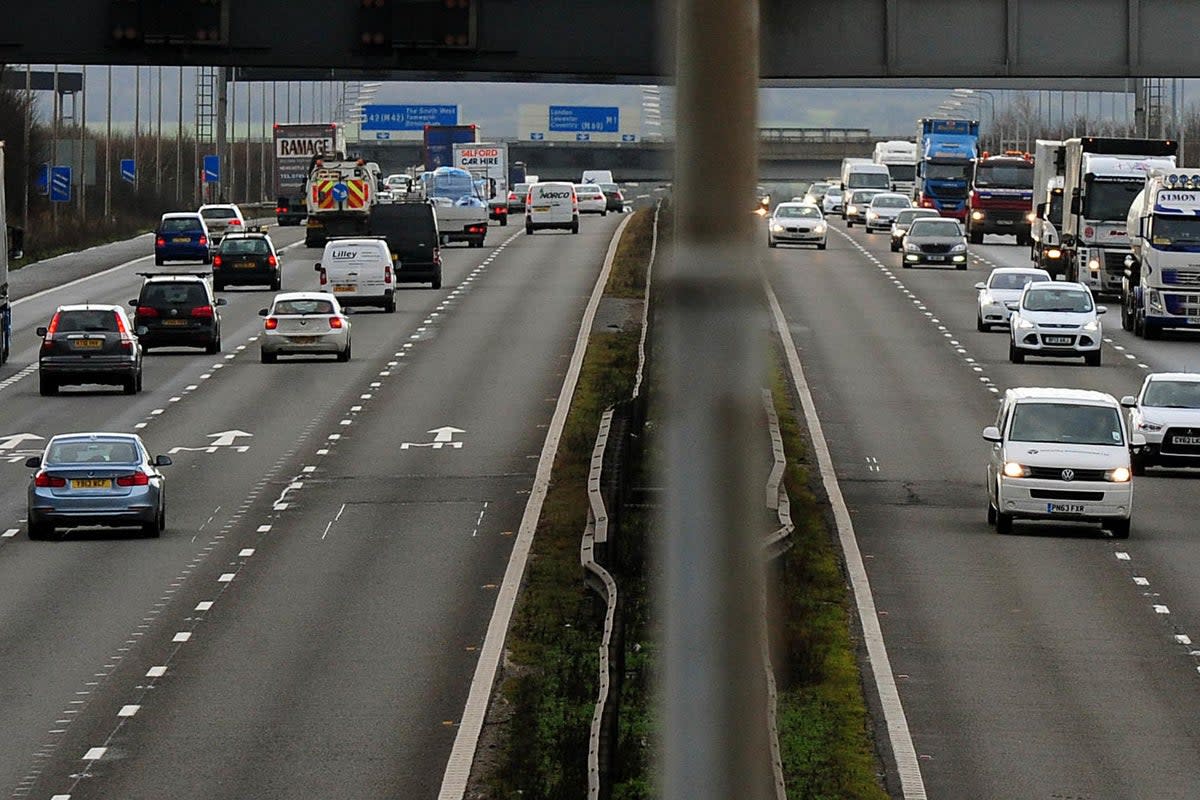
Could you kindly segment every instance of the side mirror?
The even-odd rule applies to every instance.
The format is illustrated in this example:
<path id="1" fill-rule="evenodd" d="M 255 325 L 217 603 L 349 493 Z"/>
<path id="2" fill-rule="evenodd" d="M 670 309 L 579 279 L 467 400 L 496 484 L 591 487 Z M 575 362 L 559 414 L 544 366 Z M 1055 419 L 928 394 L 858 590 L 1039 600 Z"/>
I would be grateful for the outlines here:
<path id="1" fill-rule="evenodd" d="M 1130 438 L 1131 448 L 1138 449 L 1145 448 L 1147 445 L 1146 437 L 1142 434 L 1138 433 L 1133 433 Z"/>
<path id="2" fill-rule="evenodd" d="M 1012 311 L 1017 311 L 1019 308 L 1019 301 L 1006 301 L 1004 304 L 1007 310 Z"/>
<path id="3" fill-rule="evenodd" d="M 26 459 L 25 464 L 26 468 L 40 468 L 42 461 L 41 456 L 34 456 Z"/>
<path id="4" fill-rule="evenodd" d="M 139 337 L 146 336 L 149 332 L 148 326 L 138 326 L 135 330 L 135 334 Z"/>
<path id="5" fill-rule="evenodd" d="M 314 266 L 314 271 L 319 272 L 321 272 L 323 268 L 319 261 Z"/>
<path id="6" fill-rule="evenodd" d="M 984 290 L 987 288 L 986 283 L 982 282 L 978 282 L 973 286 L 977 290 Z"/>
<path id="7" fill-rule="evenodd" d="M 1073 196 L 1070 203 L 1070 214 L 1077 216 L 1082 214 L 1081 206 L 1081 199 L 1077 196 Z"/>
<path id="8" fill-rule="evenodd" d="M 1002 438 L 999 429 L 995 426 L 988 426 L 983 429 L 982 434 L 983 439 L 989 442 L 998 443 L 1002 441 Z"/>
<path id="9" fill-rule="evenodd" d="M 224 306 L 228 305 L 228 300 L 224 297 L 215 299 L 215 306 Z"/>
<path id="10" fill-rule="evenodd" d="M 138 305 L 138 301 L 136 298 L 128 301 L 128 304 L 132 307 L 137 307 Z"/>
<path id="11" fill-rule="evenodd" d="M 261 317 L 265 317 L 269 315 L 269 311 L 267 308 L 263 308 L 258 311 L 258 315 Z"/>
<path id="12" fill-rule="evenodd" d="M 44 327 L 38 327 L 35 332 L 37 336 L 44 338 L 48 332 L 48 328 Z"/>
<path id="13" fill-rule="evenodd" d="M 1147 238 L 1148 218 L 1146 217 L 1140 217 L 1138 225 L 1138 234 L 1139 238 L 1143 239 Z"/>
<path id="14" fill-rule="evenodd" d="M 1098 315 L 1105 315 L 1108 311 L 1108 306 L 1098 306 L 1096 310 Z"/>
<path id="15" fill-rule="evenodd" d="M 154 466 L 161 467 L 171 466 L 173 464 L 173 460 L 168 455 L 157 455 L 154 460 Z"/>
<path id="16" fill-rule="evenodd" d="M 1127 395 L 1122 397 L 1120 401 L 1121 406 L 1125 408 L 1135 408 L 1137 404 L 1137 399 L 1133 396 Z"/>

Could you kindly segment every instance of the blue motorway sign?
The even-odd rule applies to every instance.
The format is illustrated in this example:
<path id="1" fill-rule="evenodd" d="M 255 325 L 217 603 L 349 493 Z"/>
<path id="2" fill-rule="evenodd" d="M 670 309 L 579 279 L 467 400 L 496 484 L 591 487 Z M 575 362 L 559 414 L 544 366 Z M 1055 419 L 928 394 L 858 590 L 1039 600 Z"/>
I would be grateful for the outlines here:
<path id="1" fill-rule="evenodd" d="M 563 106 L 551 105 L 549 109 L 549 130 L 557 132 L 616 133 L 620 130 L 619 107 Z"/>
<path id="2" fill-rule="evenodd" d="M 216 183 L 220 181 L 220 159 L 219 155 L 205 155 L 203 159 L 203 183 Z"/>
<path id="3" fill-rule="evenodd" d="M 363 107 L 363 122 L 360 129 L 367 131 L 422 131 L 426 125 L 458 125 L 459 109 L 457 105 L 436 105 L 367 105 Z"/>
<path id="4" fill-rule="evenodd" d="M 120 172 L 121 178 L 127 182 L 131 183 L 135 182 L 136 174 L 135 159 L 120 159 Z"/>
<path id="5" fill-rule="evenodd" d="M 49 190 L 49 163 L 43 163 L 39 165 L 35 183 L 39 193 L 43 195 L 47 194 Z"/>
<path id="6" fill-rule="evenodd" d="M 53 166 L 50 171 L 50 201 L 55 202 L 70 202 L 71 196 L 72 171 L 70 166 Z"/>

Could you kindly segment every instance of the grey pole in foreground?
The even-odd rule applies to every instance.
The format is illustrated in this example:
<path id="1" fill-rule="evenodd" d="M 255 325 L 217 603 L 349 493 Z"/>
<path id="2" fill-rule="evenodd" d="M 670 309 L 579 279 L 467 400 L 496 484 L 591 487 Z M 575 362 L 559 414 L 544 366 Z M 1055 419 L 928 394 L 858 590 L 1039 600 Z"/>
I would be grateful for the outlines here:
<path id="1" fill-rule="evenodd" d="M 750 213 L 714 213 L 706 188 L 716 167 L 727 182 L 728 194 L 748 208 L 757 179 L 757 95 L 759 52 L 759 3 L 755 0 L 679 0 L 674 22 L 663 29 L 677 31 L 677 147 L 675 173 L 676 254 L 660 286 L 665 347 L 661 367 L 665 440 L 665 579 L 660 598 L 664 611 L 662 780 L 664 800 L 759 800 L 772 796 L 765 683 L 761 654 L 763 569 L 761 548 L 762 488 L 766 479 L 766 447 L 758 420 L 766 342 L 757 233 L 761 220 Z"/>

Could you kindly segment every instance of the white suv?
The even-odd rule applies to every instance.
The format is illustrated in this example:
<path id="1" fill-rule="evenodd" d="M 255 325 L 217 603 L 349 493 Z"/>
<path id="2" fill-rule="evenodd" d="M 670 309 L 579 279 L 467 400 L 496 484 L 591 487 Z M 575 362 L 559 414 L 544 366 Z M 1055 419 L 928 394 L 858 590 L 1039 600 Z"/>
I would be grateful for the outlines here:
<path id="1" fill-rule="evenodd" d="M 1200 373 L 1154 373 L 1147 376 L 1138 397 L 1123 397 L 1122 404 L 1130 409 L 1130 427 L 1134 434 L 1144 435 L 1147 445 L 1133 456 L 1134 475 L 1143 474 L 1146 466 L 1200 467 Z"/>
<path id="2" fill-rule="evenodd" d="M 1087 366 L 1099 366 L 1101 362 L 1102 328 L 1098 317 L 1106 312 L 1108 308 L 1096 306 L 1089 288 L 1080 283 L 1040 281 L 1027 284 L 1018 301 L 1005 303 L 1011 312 L 1009 358 L 1012 363 L 1022 364 L 1027 355 L 1055 357 L 1083 357 Z"/>
<path id="3" fill-rule="evenodd" d="M 1133 497 L 1131 451 L 1145 446 L 1145 438 L 1139 434 L 1129 435 L 1118 402 L 1110 395 L 1097 391 L 1053 388 L 1010 388 L 1003 398 L 995 424 L 984 429 L 982 436 L 993 445 L 987 469 L 988 520 L 1001 533 L 1011 533 L 1013 519 L 1094 521 L 1109 529 L 1116 539 L 1129 537 Z"/>

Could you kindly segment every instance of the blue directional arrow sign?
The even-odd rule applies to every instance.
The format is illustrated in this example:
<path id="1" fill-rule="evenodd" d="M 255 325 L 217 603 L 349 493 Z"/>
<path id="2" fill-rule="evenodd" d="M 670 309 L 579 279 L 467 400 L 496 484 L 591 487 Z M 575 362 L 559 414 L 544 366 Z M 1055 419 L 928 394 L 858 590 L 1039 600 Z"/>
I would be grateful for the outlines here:
<path id="1" fill-rule="evenodd" d="M 387 131 L 376 131 L 376 140 L 390 140 L 391 133 Z"/>
<path id="2" fill-rule="evenodd" d="M 349 190 L 345 183 L 339 182 L 332 187 L 331 194 L 335 202 L 343 202 L 348 198 Z"/>
<path id="3" fill-rule="evenodd" d="M 70 202 L 71 196 L 72 171 L 70 166 L 53 166 L 50 173 L 50 201 L 63 203 Z"/>
<path id="4" fill-rule="evenodd" d="M 586 133 L 576 133 L 576 141 L 585 142 L 590 141 L 590 134 Z"/>
<path id="5" fill-rule="evenodd" d="M 621 139 L 622 142 L 637 142 L 637 134 L 622 134 Z"/>
<path id="6" fill-rule="evenodd" d="M 135 159 L 120 159 L 120 168 L 121 178 L 127 182 L 131 183 L 135 182 L 136 174 Z"/>
<path id="7" fill-rule="evenodd" d="M 220 181 L 220 157 L 217 155 L 205 155 L 203 161 L 203 183 L 216 183 Z"/>
<path id="8" fill-rule="evenodd" d="M 540 132 L 530 132 L 530 139 L 534 141 L 541 141 L 545 139 L 545 134 Z"/>

